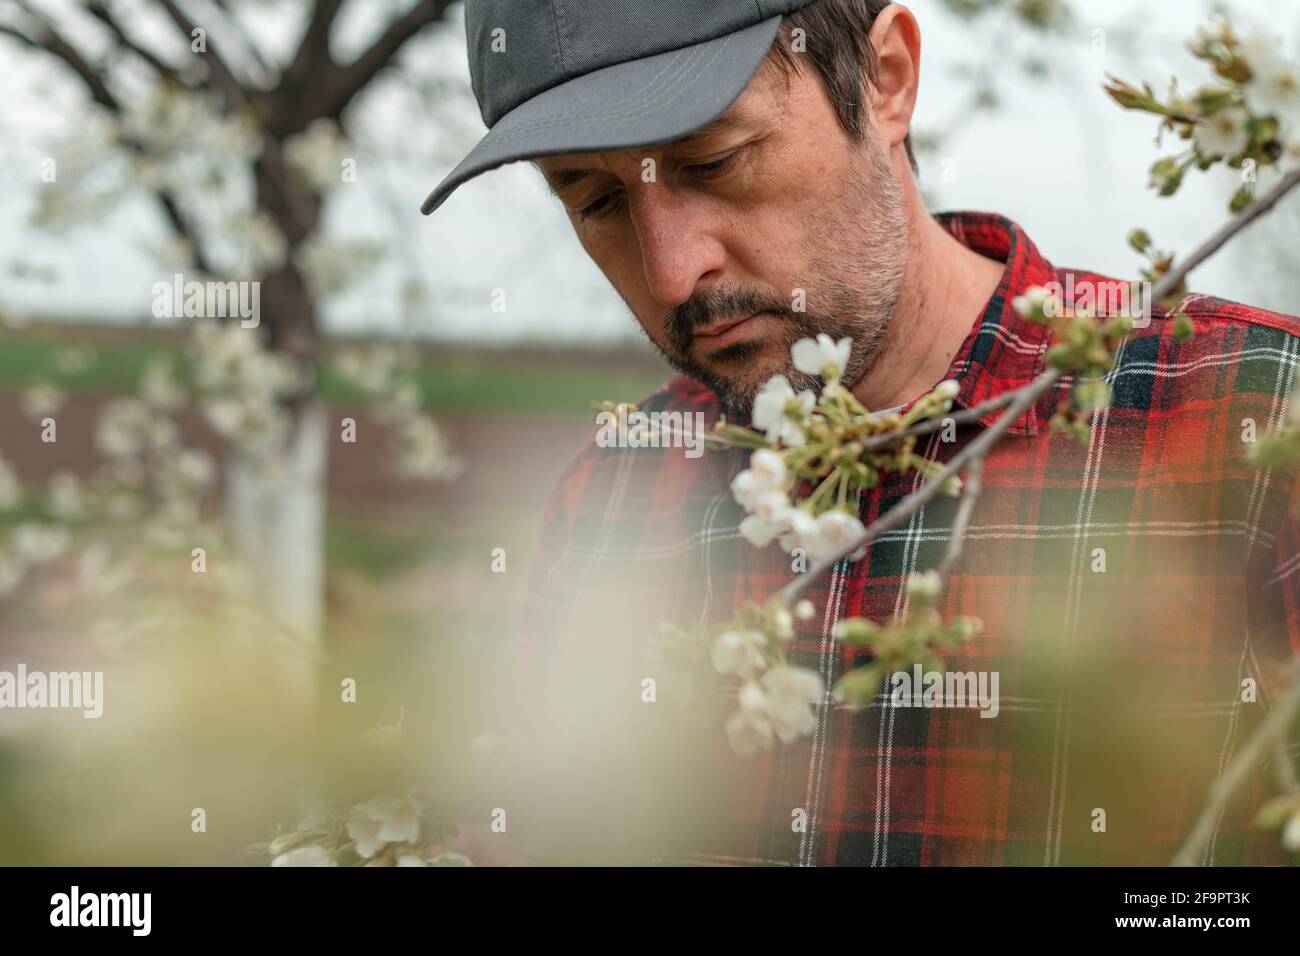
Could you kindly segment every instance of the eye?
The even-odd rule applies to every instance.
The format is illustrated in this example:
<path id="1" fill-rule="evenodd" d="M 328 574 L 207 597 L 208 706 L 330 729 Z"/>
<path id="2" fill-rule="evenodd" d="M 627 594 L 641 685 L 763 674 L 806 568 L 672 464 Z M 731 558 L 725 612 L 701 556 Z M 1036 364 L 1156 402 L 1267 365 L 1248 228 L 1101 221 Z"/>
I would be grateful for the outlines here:
<path id="1" fill-rule="evenodd" d="M 740 150 L 737 150 L 709 163 L 691 165 L 685 168 L 692 173 L 705 178 L 722 173 L 732 166 Z"/>
<path id="2" fill-rule="evenodd" d="M 577 210 L 579 220 L 584 221 L 605 215 L 612 211 L 616 203 L 616 197 L 608 193 L 599 197 L 587 205 Z"/>

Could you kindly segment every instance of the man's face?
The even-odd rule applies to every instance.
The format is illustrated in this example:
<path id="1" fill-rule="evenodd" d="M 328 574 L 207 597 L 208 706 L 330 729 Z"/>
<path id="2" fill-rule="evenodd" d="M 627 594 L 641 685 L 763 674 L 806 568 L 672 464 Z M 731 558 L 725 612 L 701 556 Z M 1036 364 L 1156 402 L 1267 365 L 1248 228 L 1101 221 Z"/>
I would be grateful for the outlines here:
<path id="1" fill-rule="evenodd" d="M 843 130 L 817 76 L 800 70 L 787 77 L 767 62 L 728 111 L 702 131 L 665 147 L 548 157 L 537 164 L 564 203 L 582 245 L 628 305 L 655 346 L 674 367 L 711 387 L 728 407 L 746 412 L 760 386 L 774 374 L 785 374 L 799 389 L 819 382 L 792 369 L 789 349 L 796 340 L 822 332 L 855 341 L 844 381 L 851 386 L 870 368 L 900 292 L 907 253 L 907 226 L 900 189 L 886 155 L 873 134 L 860 143 Z"/>

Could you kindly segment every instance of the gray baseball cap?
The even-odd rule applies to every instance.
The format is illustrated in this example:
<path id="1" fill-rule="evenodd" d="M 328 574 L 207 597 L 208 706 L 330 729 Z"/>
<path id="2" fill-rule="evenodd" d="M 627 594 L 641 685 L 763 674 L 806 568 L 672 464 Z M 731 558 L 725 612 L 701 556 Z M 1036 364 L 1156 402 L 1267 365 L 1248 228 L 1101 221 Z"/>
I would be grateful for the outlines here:
<path id="1" fill-rule="evenodd" d="M 472 84 L 488 134 L 421 204 L 424 215 L 436 210 L 459 185 L 482 173 L 510 162 L 566 153 L 621 150 L 671 142 L 709 124 L 735 101 L 758 69 L 776 36 L 781 17 L 815 0 L 466 0 L 466 27 Z"/>

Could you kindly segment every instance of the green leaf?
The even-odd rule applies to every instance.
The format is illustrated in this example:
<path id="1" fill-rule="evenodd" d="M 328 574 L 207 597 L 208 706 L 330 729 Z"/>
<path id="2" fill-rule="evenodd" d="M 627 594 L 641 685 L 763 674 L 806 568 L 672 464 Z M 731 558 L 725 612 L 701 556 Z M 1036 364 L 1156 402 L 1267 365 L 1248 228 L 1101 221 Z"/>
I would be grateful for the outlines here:
<path id="1" fill-rule="evenodd" d="M 869 707 L 879 690 L 885 674 L 885 667 L 881 662 L 877 661 L 868 665 L 848 671 L 837 680 L 833 692 L 835 698 L 856 709 Z"/>
<path id="2" fill-rule="evenodd" d="M 1148 233 L 1144 229 L 1136 228 L 1129 232 L 1127 239 L 1129 246 L 1139 253 L 1144 253 L 1150 247 L 1152 240 Z"/>
<path id="3" fill-rule="evenodd" d="M 1078 407 L 1086 411 L 1099 410 L 1107 407 L 1111 400 L 1111 389 L 1108 383 L 1100 378 L 1089 378 L 1078 381 L 1074 390 L 1074 398 Z"/>
<path id="4" fill-rule="evenodd" d="M 1243 212 L 1253 204 L 1255 200 L 1253 191 L 1249 185 L 1242 185 L 1233 195 L 1229 204 L 1229 210 L 1235 214 Z"/>

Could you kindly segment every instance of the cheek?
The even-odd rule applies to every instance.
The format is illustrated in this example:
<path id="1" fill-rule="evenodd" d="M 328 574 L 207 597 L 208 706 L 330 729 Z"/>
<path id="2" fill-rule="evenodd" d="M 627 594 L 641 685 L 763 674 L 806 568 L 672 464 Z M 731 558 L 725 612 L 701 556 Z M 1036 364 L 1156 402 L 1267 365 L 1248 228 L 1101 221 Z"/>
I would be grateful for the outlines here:
<path id="1" fill-rule="evenodd" d="M 634 233 L 630 235 L 621 235 L 612 229 L 585 235 L 579 230 L 579 240 L 584 250 L 605 278 L 620 296 L 638 321 L 653 338 L 660 340 L 664 322 L 663 310 L 654 302 L 646 282 L 642 255 Z"/>
<path id="2" fill-rule="evenodd" d="M 742 201 L 735 203 L 729 226 L 729 246 L 742 270 L 772 285 L 786 295 L 808 278 L 809 265 L 819 261 L 818 250 L 826 249 L 835 237 L 826 234 L 826 224 L 836 221 L 850 191 L 845 186 L 851 167 L 846 150 L 838 142 L 825 149 L 783 148 L 765 159 L 762 172 L 749 183 Z"/>

